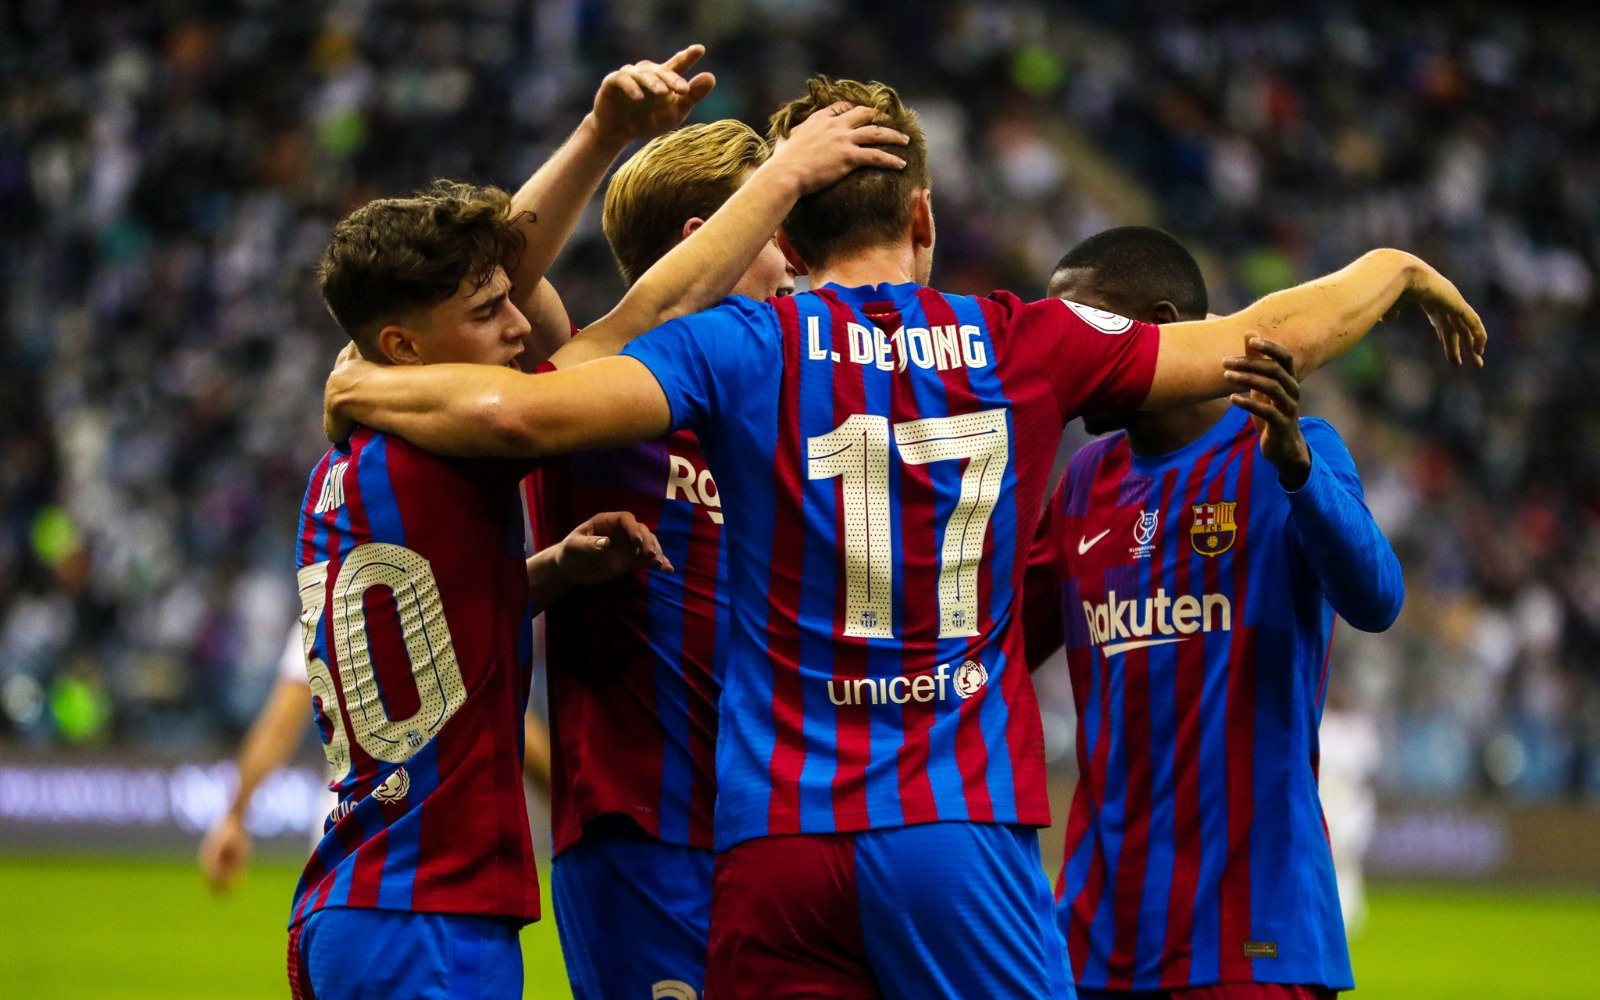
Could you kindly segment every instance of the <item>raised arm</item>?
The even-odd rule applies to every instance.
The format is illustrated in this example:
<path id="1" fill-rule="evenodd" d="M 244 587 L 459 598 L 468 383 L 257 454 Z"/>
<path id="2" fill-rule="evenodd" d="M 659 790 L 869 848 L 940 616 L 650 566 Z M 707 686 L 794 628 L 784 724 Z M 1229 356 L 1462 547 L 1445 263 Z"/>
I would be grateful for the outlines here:
<path id="1" fill-rule="evenodd" d="M 613 310 L 581 332 L 549 359 L 559 368 L 618 353 L 632 338 L 673 318 L 706 309 L 728 294 L 801 196 L 829 186 L 858 166 L 900 170 L 905 162 L 881 146 L 903 145 L 909 140 L 903 133 L 871 123 L 879 115 L 875 110 L 841 103 L 801 124 L 707 222 L 642 275 Z"/>
<path id="2" fill-rule="evenodd" d="M 1487 336 L 1479 317 L 1451 282 L 1419 258 L 1396 249 L 1375 249 L 1334 274 L 1265 297 L 1240 312 L 1219 318 L 1167 325 L 1162 329 L 1154 379 L 1142 409 L 1168 409 L 1226 395 L 1235 387 L 1223 377 L 1225 359 L 1238 356 L 1247 335 L 1255 334 L 1283 345 L 1292 353 L 1296 373 L 1306 375 L 1346 352 L 1408 295 L 1424 309 L 1452 363 L 1482 365 Z"/>
<path id="3" fill-rule="evenodd" d="M 514 220 L 525 239 L 525 247 L 515 260 L 506 261 L 512 284 L 511 300 L 527 315 L 540 342 L 533 353 L 544 359 L 568 339 L 565 310 L 544 276 L 572 234 L 581 215 L 616 158 L 631 142 L 651 138 L 681 125 L 695 105 L 714 89 L 715 79 L 709 72 L 686 79 L 684 75 L 705 53 L 703 45 L 691 45 L 660 64 L 646 60 L 623 67 L 604 77 L 591 109 L 577 129 L 513 196 L 511 208 Z"/>

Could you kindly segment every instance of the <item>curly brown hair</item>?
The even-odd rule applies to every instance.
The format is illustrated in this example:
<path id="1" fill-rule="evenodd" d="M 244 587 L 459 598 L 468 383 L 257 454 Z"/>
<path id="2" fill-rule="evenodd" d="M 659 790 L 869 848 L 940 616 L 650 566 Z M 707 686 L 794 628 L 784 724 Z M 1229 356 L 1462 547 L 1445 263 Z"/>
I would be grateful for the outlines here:
<path id="1" fill-rule="evenodd" d="M 453 296 L 466 280 L 474 292 L 490 281 L 497 266 L 512 268 L 526 244 L 512 217 L 510 195 L 498 188 L 439 180 L 408 198 L 375 199 L 348 215 L 335 226 L 318 265 L 319 289 L 331 314 L 369 360 L 383 361 L 375 338 L 384 325 L 413 315 Z"/>
<path id="2" fill-rule="evenodd" d="M 905 105 L 895 88 L 883 83 L 837 80 L 820 75 L 808 79 L 808 94 L 783 106 L 770 118 L 768 139 L 776 143 L 815 113 L 841 101 L 875 108 L 884 114 L 879 124 L 904 132 L 910 139 L 908 146 L 885 147 L 905 161 L 905 169 L 858 168 L 828 188 L 801 198 L 783 224 L 784 233 L 797 253 L 812 267 L 823 266 L 836 254 L 892 242 L 904 233 L 911 219 L 911 193 L 930 184 L 925 138 L 916 113 Z"/>

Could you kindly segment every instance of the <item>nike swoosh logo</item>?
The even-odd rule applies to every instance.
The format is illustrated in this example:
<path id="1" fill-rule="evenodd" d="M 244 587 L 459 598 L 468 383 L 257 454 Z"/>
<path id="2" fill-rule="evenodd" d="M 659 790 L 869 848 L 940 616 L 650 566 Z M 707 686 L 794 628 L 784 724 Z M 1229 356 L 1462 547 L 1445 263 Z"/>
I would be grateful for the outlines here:
<path id="1" fill-rule="evenodd" d="M 1109 644 L 1102 647 L 1102 655 L 1109 656 L 1138 649 L 1184 641 L 1188 636 L 1180 636 L 1173 638 L 1140 640 Z"/>
<path id="2" fill-rule="evenodd" d="M 1106 529 L 1091 539 L 1086 539 L 1080 536 L 1080 541 L 1078 545 L 1078 554 L 1083 555 L 1110 532 L 1110 529 Z"/>

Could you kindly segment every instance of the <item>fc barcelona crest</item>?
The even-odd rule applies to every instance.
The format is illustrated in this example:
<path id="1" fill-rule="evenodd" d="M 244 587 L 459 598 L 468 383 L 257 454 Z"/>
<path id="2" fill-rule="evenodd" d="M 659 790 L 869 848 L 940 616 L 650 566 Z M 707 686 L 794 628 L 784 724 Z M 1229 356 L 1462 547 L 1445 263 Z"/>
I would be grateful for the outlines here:
<path id="1" fill-rule="evenodd" d="M 1233 544 L 1238 530 L 1234 516 L 1237 502 L 1221 502 L 1192 505 L 1191 543 L 1195 551 L 1204 556 L 1216 556 L 1229 550 Z"/>

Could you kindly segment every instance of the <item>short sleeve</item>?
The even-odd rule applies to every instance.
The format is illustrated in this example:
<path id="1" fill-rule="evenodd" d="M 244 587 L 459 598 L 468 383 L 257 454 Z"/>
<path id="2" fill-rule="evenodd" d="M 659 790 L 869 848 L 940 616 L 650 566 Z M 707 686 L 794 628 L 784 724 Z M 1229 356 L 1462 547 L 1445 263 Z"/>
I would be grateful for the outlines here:
<path id="1" fill-rule="evenodd" d="M 1008 293 L 996 293 L 990 300 L 1000 306 L 1006 318 L 1006 350 L 1046 373 L 1054 388 L 1064 421 L 1088 413 L 1137 411 L 1148 396 L 1154 378 L 1160 327 L 1066 300 L 1048 299 L 1025 303 Z"/>
<path id="2" fill-rule="evenodd" d="M 642 362 L 662 387 L 671 411 L 671 429 L 700 430 L 745 397 L 755 382 L 781 363 L 781 341 L 772 307 L 743 297 L 731 297 L 711 310 L 672 320 L 636 338 L 621 353 Z"/>

